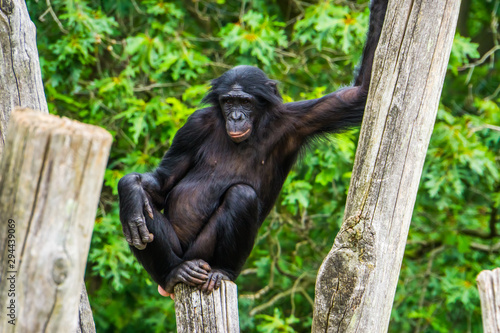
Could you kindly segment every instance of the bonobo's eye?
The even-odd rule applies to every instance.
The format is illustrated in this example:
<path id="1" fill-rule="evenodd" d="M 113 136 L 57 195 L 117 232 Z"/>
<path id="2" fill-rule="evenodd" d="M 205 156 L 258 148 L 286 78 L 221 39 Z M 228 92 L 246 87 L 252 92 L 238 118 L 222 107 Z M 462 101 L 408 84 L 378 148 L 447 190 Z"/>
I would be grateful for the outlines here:
<path id="1" fill-rule="evenodd" d="M 242 104 L 245 105 L 249 105 L 250 103 L 251 102 L 247 99 L 243 99 Z"/>

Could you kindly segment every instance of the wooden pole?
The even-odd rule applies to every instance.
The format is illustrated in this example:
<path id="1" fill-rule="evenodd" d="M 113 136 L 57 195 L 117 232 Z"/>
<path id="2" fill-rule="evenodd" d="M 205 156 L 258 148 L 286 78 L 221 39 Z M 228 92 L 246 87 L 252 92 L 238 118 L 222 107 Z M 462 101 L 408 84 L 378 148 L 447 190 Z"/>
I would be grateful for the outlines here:
<path id="1" fill-rule="evenodd" d="M 360 332 L 381 333 L 387 331 L 389 320 L 424 160 L 434 124 L 455 30 L 460 4 L 459 0 L 390 0 L 380 41 L 376 51 L 370 89 L 351 180 L 343 224 L 336 238 L 332 249 L 325 259 L 319 271 L 316 286 L 313 332 Z"/>
<path id="2" fill-rule="evenodd" d="M 16 107 L 26 107 L 48 113 L 48 109 L 43 86 L 36 42 L 36 28 L 31 20 L 24 0 L 0 0 L 0 156 L 2 153 L 7 127 L 12 110 Z"/>
<path id="3" fill-rule="evenodd" d="M 4 152 L 0 166 L 0 315 L 0 332 L 76 332 L 83 278 L 94 220 L 106 164 L 112 139 L 110 134 L 101 128 L 25 109 L 12 113 Z"/>
<path id="4" fill-rule="evenodd" d="M 238 305 L 237 298 L 237 285 L 230 281 L 222 281 L 221 287 L 207 295 L 201 292 L 196 288 L 188 286 L 184 284 L 177 284 L 175 288 L 175 302 L 177 329 L 177 333 L 239 333 Z"/>
<path id="5" fill-rule="evenodd" d="M 477 283 L 481 301 L 483 329 L 484 333 L 500 333 L 500 267 L 493 270 L 485 270 L 480 273 L 477 278 Z"/>
<path id="6" fill-rule="evenodd" d="M 48 109 L 42 80 L 36 41 L 36 28 L 31 20 L 24 0 L 0 0 L 0 158 L 1 158 L 8 126 L 10 115 L 14 107 L 26 107 L 48 113 Z M 85 285 L 82 286 L 80 311 L 85 311 L 80 313 L 78 331 L 93 333 L 95 329 L 89 330 L 94 324 Z"/>

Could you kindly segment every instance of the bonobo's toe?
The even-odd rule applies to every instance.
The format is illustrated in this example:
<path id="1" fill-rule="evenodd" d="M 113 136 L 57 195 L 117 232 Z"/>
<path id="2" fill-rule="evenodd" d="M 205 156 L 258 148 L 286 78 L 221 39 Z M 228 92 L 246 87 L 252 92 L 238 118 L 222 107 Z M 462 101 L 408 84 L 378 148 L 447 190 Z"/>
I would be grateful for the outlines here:
<path id="1" fill-rule="evenodd" d="M 220 287 L 222 280 L 229 280 L 229 277 L 224 273 L 220 271 L 211 271 L 213 272 L 209 273 L 208 277 L 204 284 L 199 287 L 201 291 L 207 294 Z"/>

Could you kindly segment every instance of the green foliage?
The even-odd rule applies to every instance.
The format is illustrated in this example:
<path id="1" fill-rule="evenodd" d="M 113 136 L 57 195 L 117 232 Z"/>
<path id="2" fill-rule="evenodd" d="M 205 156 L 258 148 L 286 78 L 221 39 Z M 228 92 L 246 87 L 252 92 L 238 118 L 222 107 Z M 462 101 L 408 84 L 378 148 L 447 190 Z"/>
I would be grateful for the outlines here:
<path id="1" fill-rule="evenodd" d="M 479 58 L 479 53 L 477 49 L 479 44 L 471 42 L 471 38 L 464 37 L 457 33 L 455 36 L 453 45 L 448 66 L 448 70 L 449 68 L 456 76 L 458 73 L 458 67 L 469 63 L 469 59 Z"/>
<path id="2" fill-rule="evenodd" d="M 242 17 L 241 21 L 234 23 L 228 24 L 220 30 L 219 34 L 222 40 L 221 45 L 227 49 L 226 55 L 232 55 L 237 49 L 241 55 L 249 54 L 258 60 L 256 64 L 259 62 L 269 66 L 275 61 L 276 46 L 286 47 L 288 43 L 283 28 L 285 24 L 281 22 L 277 21 L 275 17 L 269 17 L 251 10 Z"/>
<path id="3" fill-rule="evenodd" d="M 346 54 L 361 54 L 367 29 L 369 13 L 368 8 L 361 12 L 353 12 L 349 7 L 333 5 L 327 1 L 324 1 L 315 6 L 310 6 L 306 9 L 304 19 L 297 22 L 296 26 L 295 37 L 299 39 L 302 44 L 310 43 L 320 51 L 325 47 L 337 48 Z"/>
<path id="4" fill-rule="evenodd" d="M 175 332 L 174 302 L 158 295 L 154 284 L 132 256 L 121 234 L 118 212 L 116 184 L 125 173 L 150 171 L 158 164 L 176 132 L 198 106 L 210 80 L 234 65 L 247 64 L 261 66 L 272 78 L 280 81 L 285 101 L 315 98 L 349 84 L 363 47 L 369 16 L 368 1 L 317 1 L 301 2 L 304 11 L 290 21 L 289 13 L 281 10 L 280 2 L 219 0 L 195 1 L 138 1 L 54 0 L 50 2 L 58 21 L 48 14 L 47 2 L 29 0 L 28 8 L 37 27 L 38 47 L 50 112 L 104 127 L 113 134 L 114 139 L 90 251 L 86 279 L 99 332 Z M 474 279 L 480 270 L 498 267 L 498 227 L 500 196 L 499 152 L 500 148 L 500 82 L 498 54 L 493 48 L 500 43 L 496 29 L 499 1 L 471 0 L 471 6 L 460 32 L 456 34 L 439 112 L 423 172 L 390 325 L 390 332 L 480 332 L 480 306 Z M 355 151 L 358 131 L 350 131 L 313 144 L 290 174 L 274 209 L 262 227 L 255 247 L 238 282 L 241 327 L 244 332 L 310 332 L 316 271 L 332 244 L 342 219 Z M 493 49 L 480 64 L 475 59 Z"/>
<path id="5" fill-rule="evenodd" d="M 263 319 L 263 323 L 259 326 L 258 331 L 263 332 L 269 333 L 278 332 L 282 333 L 295 332 L 291 324 L 297 324 L 300 320 L 292 315 L 287 318 L 282 318 L 282 313 L 278 308 L 274 308 L 274 316 L 266 315 L 256 315 L 256 318 Z"/>

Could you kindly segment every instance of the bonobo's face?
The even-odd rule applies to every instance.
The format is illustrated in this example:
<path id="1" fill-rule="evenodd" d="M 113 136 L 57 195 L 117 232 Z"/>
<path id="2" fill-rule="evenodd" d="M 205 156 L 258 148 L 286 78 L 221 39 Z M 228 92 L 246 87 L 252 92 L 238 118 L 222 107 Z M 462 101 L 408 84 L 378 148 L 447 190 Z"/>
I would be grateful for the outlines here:
<path id="1" fill-rule="evenodd" d="M 243 88 L 238 84 L 234 84 L 231 91 L 219 97 L 219 101 L 225 120 L 227 133 L 233 142 L 239 143 L 244 141 L 249 138 L 252 132 L 252 119 L 255 113 L 256 100 L 253 96 L 243 91 Z"/>

